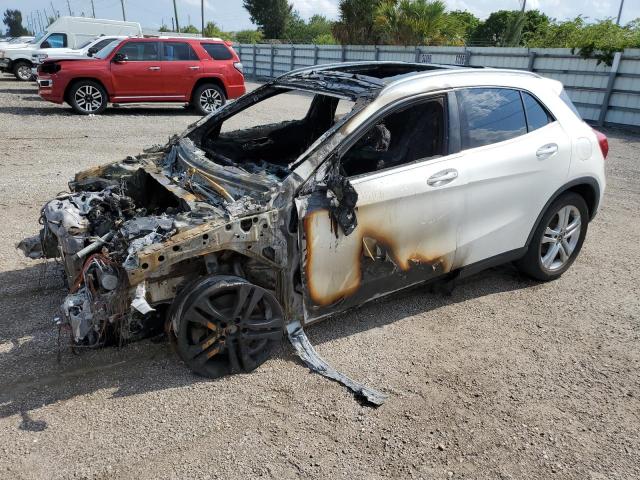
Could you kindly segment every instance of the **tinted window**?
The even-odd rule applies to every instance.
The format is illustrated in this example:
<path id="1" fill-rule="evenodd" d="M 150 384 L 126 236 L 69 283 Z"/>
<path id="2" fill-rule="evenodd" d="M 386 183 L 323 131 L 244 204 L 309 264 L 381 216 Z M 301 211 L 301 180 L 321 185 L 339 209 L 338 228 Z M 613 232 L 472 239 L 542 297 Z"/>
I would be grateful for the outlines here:
<path id="1" fill-rule="evenodd" d="M 159 57 L 158 52 L 158 42 L 139 42 L 133 41 L 127 43 L 120 48 L 118 52 L 126 55 L 129 61 L 151 61 L 158 60 Z"/>
<path id="2" fill-rule="evenodd" d="M 564 89 L 561 93 L 560 97 L 563 101 L 574 113 L 578 118 L 582 119 L 582 118 L 579 112 L 569 97 Z"/>
<path id="3" fill-rule="evenodd" d="M 519 91 L 507 89 L 491 88 L 476 88 L 457 91 L 457 96 L 461 111 L 462 148 L 472 148 L 503 141 L 525 134 L 527 130 L 525 116 Z"/>
<path id="4" fill-rule="evenodd" d="M 101 50 L 103 48 L 115 40 L 112 38 L 107 38 L 109 39 L 102 40 L 93 45 L 92 48 L 95 49 L 96 52 Z"/>
<path id="5" fill-rule="evenodd" d="M 530 132 L 545 126 L 553 120 L 545 109 L 532 95 L 522 92 L 522 97 L 525 109 L 527 121 L 528 131 Z"/>
<path id="6" fill-rule="evenodd" d="M 198 58 L 192 48 L 188 43 L 182 42 L 163 42 L 164 60 L 169 61 L 174 61 L 197 60 Z"/>
<path id="7" fill-rule="evenodd" d="M 43 48 L 63 48 L 67 46 L 67 35 L 62 33 L 53 33 L 47 37 L 41 46 Z"/>
<path id="8" fill-rule="evenodd" d="M 217 60 L 230 60 L 233 56 L 227 47 L 223 44 L 203 43 L 202 46 L 212 59 Z"/>

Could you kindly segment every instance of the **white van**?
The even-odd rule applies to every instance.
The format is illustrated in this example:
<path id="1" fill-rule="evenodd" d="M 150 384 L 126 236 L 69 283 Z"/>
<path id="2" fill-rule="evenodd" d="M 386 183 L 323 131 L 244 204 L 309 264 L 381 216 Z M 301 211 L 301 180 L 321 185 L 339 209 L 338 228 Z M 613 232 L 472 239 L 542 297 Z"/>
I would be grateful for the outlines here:
<path id="1" fill-rule="evenodd" d="M 31 77 L 32 55 L 37 54 L 40 49 L 78 49 L 89 41 L 101 35 L 132 36 L 142 36 L 142 26 L 137 22 L 131 22 L 81 17 L 60 17 L 39 34 L 27 45 L 14 48 L 7 46 L 0 49 L 0 70 L 14 73 L 17 79 L 26 81 Z"/>

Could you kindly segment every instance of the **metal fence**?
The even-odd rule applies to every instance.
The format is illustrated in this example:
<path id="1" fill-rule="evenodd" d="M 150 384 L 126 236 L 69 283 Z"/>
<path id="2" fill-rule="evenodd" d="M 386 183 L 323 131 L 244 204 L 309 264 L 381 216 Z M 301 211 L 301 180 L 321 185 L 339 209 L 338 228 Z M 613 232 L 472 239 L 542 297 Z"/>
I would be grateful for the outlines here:
<path id="1" fill-rule="evenodd" d="M 563 82 L 568 94 L 585 120 L 602 125 L 607 124 L 640 127 L 640 49 L 629 49 L 615 55 L 612 67 L 602 63 L 598 65 L 596 59 L 586 59 L 571 53 L 571 49 L 557 48 L 552 49 L 484 47 L 425 47 L 311 45 L 251 44 L 240 44 L 234 46 L 241 59 L 248 76 L 262 79 L 274 77 L 300 67 L 344 61 L 379 60 L 389 60 L 520 69 L 532 71 Z"/>

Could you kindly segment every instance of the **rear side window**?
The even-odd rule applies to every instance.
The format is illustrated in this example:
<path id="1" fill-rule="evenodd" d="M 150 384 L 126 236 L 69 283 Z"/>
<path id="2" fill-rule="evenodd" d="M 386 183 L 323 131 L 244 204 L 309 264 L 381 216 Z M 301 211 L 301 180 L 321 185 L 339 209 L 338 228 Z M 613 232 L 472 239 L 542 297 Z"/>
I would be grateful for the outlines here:
<path id="1" fill-rule="evenodd" d="M 199 60 L 196 54 L 188 43 L 184 42 L 163 42 L 163 53 L 165 61 L 178 61 Z"/>
<path id="2" fill-rule="evenodd" d="M 462 145 L 463 150 L 508 140 L 527 133 L 527 127 L 525 115 L 519 91 L 510 89 L 494 88 L 471 88 L 457 91 L 457 97 L 460 109 Z"/>
<path id="3" fill-rule="evenodd" d="M 213 60 L 228 60 L 234 57 L 231 52 L 224 44 L 202 43 L 201 45 Z"/>
<path id="4" fill-rule="evenodd" d="M 128 61 L 156 61 L 159 57 L 158 52 L 159 48 L 158 42 L 143 42 L 133 41 L 127 43 L 120 48 L 118 52 L 127 56 Z"/>
<path id="5" fill-rule="evenodd" d="M 560 95 L 560 97 L 563 101 L 574 113 L 578 118 L 582 119 L 581 115 L 569 97 L 564 89 L 563 89 Z"/>
<path id="6" fill-rule="evenodd" d="M 44 48 L 62 48 L 67 47 L 67 35 L 63 33 L 53 33 L 47 37 L 45 41 L 42 42 L 41 47 Z"/>
<path id="7" fill-rule="evenodd" d="M 525 92 L 522 92 L 522 100 L 525 108 L 528 130 L 530 132 L 543 127 L 554 120 L 544 107 L 531 95 Z"/>

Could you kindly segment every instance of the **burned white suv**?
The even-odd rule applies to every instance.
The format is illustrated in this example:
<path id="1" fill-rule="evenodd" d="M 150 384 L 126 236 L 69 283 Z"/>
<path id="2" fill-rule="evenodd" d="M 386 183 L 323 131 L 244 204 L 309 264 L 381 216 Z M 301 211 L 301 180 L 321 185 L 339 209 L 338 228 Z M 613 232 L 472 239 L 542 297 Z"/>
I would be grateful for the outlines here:
<path id="1" fill-rule="evenodd" d="M 541 281 L 558 278 L 575 260 L 605 189 L 603 161 L 608 149 L 606 138 L 582 121 L 559 83 L 528 72 L 389 62 L 334 64 L 297 70 L 280 77 L 206 117 L 162 147 L 154 147 L 137 156 L 78 173 L 69 185 L 71 191 L 47 203 L 42 210 L 42 232 L 20 246 L 30 257 L 61 257 L 71 290 L 61 309 L 77 345 L 95 346 L 139 338 L 167 324 L 181 357 L 195 372 L 208 376 L 255 369 L 285 332 L 298 341 L 304 325 L 403 288 L 435 279 L 451 280 L 502 262 L 515 261 L 523 272 Z M 291 118 L 276 122 L 268 102 L 290 106 Z M 313 350 L 303 342 L 297 345 L 303 355 Z"/>

